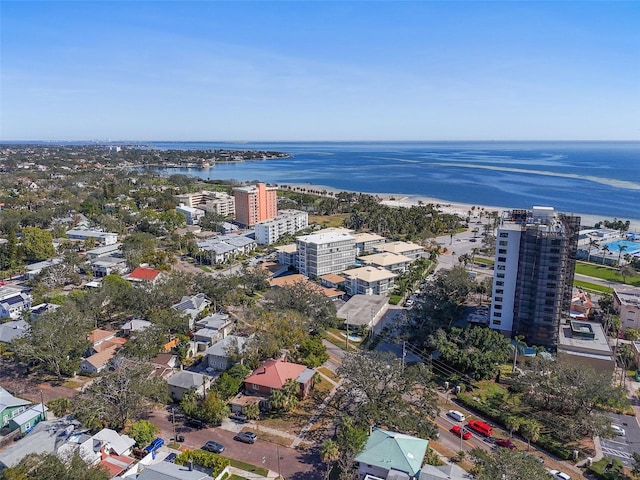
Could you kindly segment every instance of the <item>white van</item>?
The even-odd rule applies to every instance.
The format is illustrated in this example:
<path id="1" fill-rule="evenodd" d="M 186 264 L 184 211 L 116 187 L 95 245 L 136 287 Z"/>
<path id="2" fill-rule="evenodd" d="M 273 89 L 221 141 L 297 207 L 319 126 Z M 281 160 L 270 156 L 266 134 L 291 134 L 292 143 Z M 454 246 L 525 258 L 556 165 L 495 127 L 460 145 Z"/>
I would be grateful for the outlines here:
<path id="1" fill-rule="evenodd" d="M 549 473 L 552 477 L 553 478 L 557 480 L 572 480 L 570 476 L 566 473 L 555 470 L 550 470 Z"/>
<path id="2" fill-rule="evenodd" d="M 464 414 L 458 411 L 454 410 L 449 410 L 446 415 L 453 419 L 460 422 L 465 422 L 466 418 Z"/>

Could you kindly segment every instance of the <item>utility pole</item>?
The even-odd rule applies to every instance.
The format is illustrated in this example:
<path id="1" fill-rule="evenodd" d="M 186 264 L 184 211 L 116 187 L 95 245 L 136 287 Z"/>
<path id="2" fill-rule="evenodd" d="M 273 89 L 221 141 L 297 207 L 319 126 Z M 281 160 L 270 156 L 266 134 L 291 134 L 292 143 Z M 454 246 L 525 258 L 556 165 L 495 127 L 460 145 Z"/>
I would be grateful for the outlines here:
<path id="1" fill-rule="evenodd" d="M 175 443 L 177 441 L 176 437 L 175 418 L 175 409 L 173 406 L 171 410 L 172 412 L 172 417 L 173 435 L 173 439 Z"/>
<path id="2" fill-rule="evenodd" d="M 406 341 L 403 341 L 402 352 L 402 360 L 401 358 L 402 364 L 401 362 L 402 368 L 402 372 L 404 372 L 405 363 L 406 351 Z"/>
<path id="3" fill-rule="evenodd" d="M 277 449 L 277 461 L 278 475 L 278 479 L 280 480 L 280 479 L 284 480 L 280 472 L 280 460 L 279 449 L 279 445 L 280 444 L 276 443 Z"/>

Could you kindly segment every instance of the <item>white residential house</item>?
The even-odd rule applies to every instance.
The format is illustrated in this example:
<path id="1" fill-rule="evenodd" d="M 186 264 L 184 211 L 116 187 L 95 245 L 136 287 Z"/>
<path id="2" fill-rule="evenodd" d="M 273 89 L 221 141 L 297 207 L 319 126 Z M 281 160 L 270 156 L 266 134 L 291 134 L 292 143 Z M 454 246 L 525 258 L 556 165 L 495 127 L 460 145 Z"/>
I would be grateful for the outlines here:
<path id="1" fill-rule="evenodd" d="M 58 258 L 51 259 L 35 263 L 25 266 L 25 275 L 28 280 L 32 280 L 40 274 L 43 270 L 47 268 L 61 263 L 62 259 Z"/>
<path id="2" fill-rule="evenodd" d="M 128 269 L 127 263 L 125 258 L 118 256 L 100 256 L 91 261 L 91 268 L 94 278 L 102 278 L 108 275 L 115 274 L 123 275 Z"/>
<path id="3" fill-rule="evenodd" d="M 7 318 L 18 319 L 22 314 L 22 312 L 31 308 L 33 297 L 23 289 L 10 286 L 2 286 L 0 289 L 0 318 Z"/>

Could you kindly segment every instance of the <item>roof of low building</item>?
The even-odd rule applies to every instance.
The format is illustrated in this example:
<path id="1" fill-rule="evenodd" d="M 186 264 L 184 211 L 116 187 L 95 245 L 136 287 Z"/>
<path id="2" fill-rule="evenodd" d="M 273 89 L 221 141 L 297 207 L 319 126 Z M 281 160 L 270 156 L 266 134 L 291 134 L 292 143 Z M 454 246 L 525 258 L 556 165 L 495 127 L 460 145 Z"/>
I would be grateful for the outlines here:
<path id="1" fill-rule="evenodd" d="M 381 295 L 363 295 L 359 294 L 353 296 L 338 310 L 336 314 L 338 318 L 347 319 L 350 325 L 367 325 L 372 319 L 372 317 L 377 315 L 385 308 L 388 303 L 388 297 Z"/>
<path id="2" fill-rule="evenodd" d="M 374 429 L 368 439 L 362 452 L 355 457 L 355 461 L 383 468 L 386 470 L 397 470 L 408 473 L 411 475 L 417 475 L 421 468 L 423 459 L 428 446 L 428 440 L 399 433 L 387 431 L 382 429 Z"/>
<path id="3" fill-rule="evenodd" d="M 308 368 L 306 366 L 281 360 L 274 360 L 272 359 L 265 362 L 255 370 L 249 377 L 245 379 L 246 383 L 259 385 L 265 387 L 279 389 L 283 387 L 287 380 L 296 379 Z"/>
<path id="4" fill-rule="evenodd" d="M 31 407 L 20 414 L 12 418 L 12 421 L 19 425 L 22 425 L 40 416 L 49 409 L 41 403 L 40 403 Z"/>
<path id="5" fill-rule="evenodd" d="M 374 264 L 382 266 L 387 266 L 394 265 L 402 263 L 411 263 L 412 261 L 410 258 L 403 255 L 391 252 L 384 252 L 375 254 L 358 257 L 359 260 L 364 264 Z"/>
<path id="6" fill-rule="evenodd" d="M 0 324 L 0 342 L 8 343 L 15 339 L 24 335 L 29 327 L 29 325 L 26 321 L 22 320 L 17 320 L 15 321 L 11 321 Z"/>
<path id="7" fill-rule="evenodd" d="M 417 250 L 422 250 L 425 248 L 420 245 L 416 244 L 412 242 L 407 242 L 397 241 L 395 242 L 388 242 L 375 247 L 377 251 L 382 251 L 401 254 L 405 252 L 409 252 Z"/>
<path id="8" fill-rule="evenodd" d="M 394 278 L 398 275 L 383 268 L 379 268 L 370 266 L 367 266 L 348 270 L 345 270 L 342 274 L 347 278 L 351 279 L 355 278 L 369 283 L 381 281 Z"/>
<path id="9" fill-rule="evenodd" d="M 330 273 L 323 275 L 320 277 L 321 279 L 331 283 L 336 284 L 343 283 L 346 279 L 342 276 L 338 275 L 334 273 Z"/>
<path id="10" fill-rule="evenodd" d="M 137 267 L 126 277 L 131 280 L 146 281 L 154 281 L 161 273 L 160 271 L 152 268 L 144 267 Z"/>
<path id="11" fill-rule="evenodd" d="M 172 386 L 185 389 L 189 389 L 193 388 L 198 389 L 203 385 L 205 380 L 205 376 L 199 373 L 182 370 L 177 372 L 173 375 L 167 380 L 168 384 Z"/>
<path id="12" fill-rule="evenodd" d="M 31 404 L 32 402 L 14 396 L 6 390 L 0 387 L 0 412 L 7 408 L 11 407 L 24 406 Z"/>
<path id="13" fill-rule="evenodd" d="M 134 446 L 136 442 L 131 436 L 118 434 L 115 430 L 104 428 L 93 436 L 94 439 L 105 442 L 117 455 L 122 455 Z"/>
<path id="14" fill-rule="evenodd" d="M 189 470 L 189 466 L 180 466 L 170 462 L 161 461 L 156 463 L 145 466 L 141 473 L 137 476 L 137 480 L 211 480 L 211 476 L 205 473 L 195 470 Z"/>
<path id="15" fill-rule="evenodd" d="M 247 337 L 242 337 L 234 335 L 228 335 L 223 339 L 217 342 L 204 351 L 204 356 L 211 355 L 221 357 L 226 357 L 228 349 L 233 345 L 236 344 L 241 351 L 248 339 Z"/>

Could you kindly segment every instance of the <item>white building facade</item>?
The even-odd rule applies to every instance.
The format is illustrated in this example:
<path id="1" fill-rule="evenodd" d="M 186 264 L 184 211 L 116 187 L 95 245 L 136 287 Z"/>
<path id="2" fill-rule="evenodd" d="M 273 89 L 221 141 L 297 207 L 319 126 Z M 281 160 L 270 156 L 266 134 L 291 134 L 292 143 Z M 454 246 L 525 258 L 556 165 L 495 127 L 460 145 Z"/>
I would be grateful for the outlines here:
<path id="1" fill-rule="evenodd" d="M 282 210 L 275 218 L 255 224 L 255 234 L 256 242 L 261 245 L 267 245 L 277 242 L 283 236 L 287 234 L 294 234 L 309 227 L 308 214 L 309 213 L 297 210 Z"/>
<path id="2" fill-rule="evenodd" d="M 356 251 L 355 246 L 355 238 L 351 233 L 331 232 L 300 236 L 296 240 L 296 266 L 300 273 L 311 278 L 318 277 L 330 273 L 339 273 L 345 270 L 354 264 Z"/>

